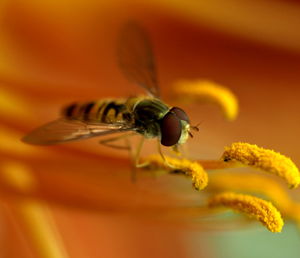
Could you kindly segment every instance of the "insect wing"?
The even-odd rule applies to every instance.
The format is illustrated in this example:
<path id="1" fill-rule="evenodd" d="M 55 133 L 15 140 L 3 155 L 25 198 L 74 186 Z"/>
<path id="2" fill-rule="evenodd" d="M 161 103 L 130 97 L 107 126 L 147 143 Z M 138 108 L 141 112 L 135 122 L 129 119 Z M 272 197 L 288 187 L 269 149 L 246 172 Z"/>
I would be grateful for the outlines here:
<path id="1" fill-rule="evenodd" d="M 59 119 L 44 125 L 36 129 L 30 133 L 22 139 L 26 143 L 38 145 L 48 145 L 84 139 L 96 136 L 100 136 L 114 133 L 135 130 L 132 128 L 130 128 L 124 124 L 107 124 L 103 123 L 91 124 L 85 123 L 77 120 L 65 119 Z"/>
<path id="2" fill-rule="evenodd" d="M 159 88 L 157 80 L 156 70 L 154 58 L 150 41 L 147 34 L 142 27 L 135 23 L 132 22 L 127 24 L 122 28 L 118 44 L 118 52 L 119 64 L 125 76 L 131 81 L 138 84 L 149 92 L 152 96 L 159 97 Z"/>

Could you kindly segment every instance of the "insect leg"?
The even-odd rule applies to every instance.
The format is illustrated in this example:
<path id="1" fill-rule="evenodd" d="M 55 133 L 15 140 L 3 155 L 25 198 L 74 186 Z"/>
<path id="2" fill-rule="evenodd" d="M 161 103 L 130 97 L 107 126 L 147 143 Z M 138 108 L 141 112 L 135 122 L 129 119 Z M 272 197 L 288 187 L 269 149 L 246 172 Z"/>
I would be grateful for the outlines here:
<path id="1" fill-rule="evenodd" d="M 133 151 L 132 145 L 128 138 L 135 135 L 135 133 L 129 133 L 131 134 L 126 134 L 121 136 L 115 137 L 100 141 L 100 143 L 106 146 L 115 148 L 119 149 L 128 150 L 130 158 L 131 158 L 133 166 L 132 165 L 131 180 L 132 182 L 136 182 L 136 168 L 137 170 L 136 161 L 136 155 Z M 124 139 L 125 145 L 122 146 L 120 145 L 111 144 L 110 142 L 113 142 L 121 139 Z M 138 149 L 138 150 L 141 149 L 140 143 Z"/>
<path id="2" fill-rule="evenodd" d="M 142 137 L 137 147 L 137 149 L 135 154 L 134 161 L 135 167 L 139 168 L 144 167 L 148 165 L 150 164 L 147 162 L 146 162 L 139 164 L 139 160 L 141 152 L 144 142 L 144 137 Z"/>
<path id="3" fill-rule="evenodd" d="M 158 151 L 163 160 L 166 165 L 173 169 L 176 169 L 176 167 L 175 167 L 168 162 L 165 157 L 161 149 L 161 145 L 159 140 L 158 143 Z"/>
<path id="4" fill-rule="evenodd" d="M 134 152 L 131 144 L 129 142 L 127 138 L 127 144 L 129 147 L 129 151 L 132 161 L 133 167 L 132 165 L 131 180 L 132 182 L 136 182 L 137 174 L 137 168 L 140 168 L 145 166 L 149 164 L 147 163 L 137 164 L 139 163 L 139 159 L 142 148 L 144 142 L 144 138 L 143 136 L 138 144 L 136 152 Z"/>
<path id="5" fill-rule="evenodd" d="M 176 154 L 177 156 L 181 156 L 182 154 L 182 152 L 179 148 L 181 147 L 177 144 L 172 147 L 172 152 Z"/>
<path id="6" fill-rule="evenodd" d="M 127 138 L 132 136 L 136 134 L 135 133 L 131 133 L 129 134 L 122 135 L 120 136 L 114 137 L 99 141 L 99 143 L 105 146 L 118 149 L 129 150 L 130 152 L 130 146 L 128 141 L 126 141 Z M 122 139 L 125 139 L 125 145 L 121 145 L 113 144 L 110 142 L 114 142 Z"/>

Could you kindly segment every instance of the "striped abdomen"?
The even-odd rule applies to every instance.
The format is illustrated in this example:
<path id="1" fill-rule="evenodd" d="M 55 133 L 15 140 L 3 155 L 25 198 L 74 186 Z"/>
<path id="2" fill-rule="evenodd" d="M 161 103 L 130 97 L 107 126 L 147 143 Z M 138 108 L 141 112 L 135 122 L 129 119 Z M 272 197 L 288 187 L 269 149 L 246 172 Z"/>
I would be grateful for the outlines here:
<path id="1" fill-rule="evenodd" d="M 105 100 L 94 101 L 82 103 L 74 103 L 66 107 L 63 111 L 63 116 L 67 118 L 76 119 L 87 122 L 113 123 L 124 122 L 127 118 L 127 112 L 128 114 L 127 108 L 125 104 L 126 100 L 122 99 L 118 100 L 105 99 Z"/>

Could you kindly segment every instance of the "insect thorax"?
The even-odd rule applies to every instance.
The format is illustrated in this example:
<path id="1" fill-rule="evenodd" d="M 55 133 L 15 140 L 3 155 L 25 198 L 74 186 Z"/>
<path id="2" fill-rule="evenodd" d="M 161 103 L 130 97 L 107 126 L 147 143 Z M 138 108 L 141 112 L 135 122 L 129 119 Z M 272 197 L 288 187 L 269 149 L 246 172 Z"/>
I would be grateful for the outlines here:
<path id="1" fill-rule="evenodd" d="M 134 116 L 135 126 L 137 128 L 137 132 L 143 135 L 147 138 L 151 138 L 156 137 L 160 135 L 160 121 L 163 116 L 168 112 L 169 108 L 167 105 L 160 100 L 155 98 L 133 98 L 128 100 L 128 106 L 131 103 L 135 102 L 133 107 L 132 112 Z"/>

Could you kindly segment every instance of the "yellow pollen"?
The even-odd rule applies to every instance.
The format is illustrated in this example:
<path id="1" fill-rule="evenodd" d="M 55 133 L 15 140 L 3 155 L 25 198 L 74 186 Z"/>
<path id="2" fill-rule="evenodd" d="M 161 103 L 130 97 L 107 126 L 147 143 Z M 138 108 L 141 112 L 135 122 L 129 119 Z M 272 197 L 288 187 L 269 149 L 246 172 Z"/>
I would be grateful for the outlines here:
<path id="1" fill-rule="evenodd" d="M 266 228 L 272 232 L 281 232 L 282 228 L 284 224 L 280 213 L 271 203 L 256 197 L 248 195 L 232 193 L 233 192 L 223 192 L 212 197 L 209 201 L 209 207 L 216 207 L 223 206 L 231 209 L 238 212 L 244 213 L 250 217 L 254 218 L 261 222 Z"/>
<path id="2" fill-rule="evenodd" d="M 283 188 L 281 184 L 273 179 L 272 179 L 261 174 L 243 173 L 245 174 L 230 172 L 220 172 L 218 173 L 213 173 L 210 177 L 210 183 L 208 186 L 208 190 L 212 192 L 218 192 L 231 191 L 243 193 L 254 193 L 265 196 L 275 204 L 281 212 L 285 214 L 288 213 L 290 208 L 294 204 L 287 192 Z"/>
<path id="3" fill-rule="evenodd" d="M 210 175 L 210 182 L 207 189 L 211 192 L 217 192 L 232 191 L 246 193 L 254 193 L 265 196 L 275 204 L 285 218 L 291 219 L 300 225 L 300 204 L 292 199 L 288 194 L 286 190 L 276 181 L 268 177 L 256 174 L 243 174 L 241 177 L 241 173 L 224 172 L 220 173 L 215 173 L 212 175 Z"/>
<path id="4" fill-rule="evenodd" d="M 233 143 L 230 147 L 226 147 L 224 152 L 222 158 L 225 162 L 234 161 L 239 162 L 244 165 L 253 167 L 258 168 L 270 173 L 275 174 L 285 179 L 288 184 L 289 184 L 290 188 L 294 188 L 298 186 L 300 182 L 300 177 L 299 170 L 291 160 L 291 159 L 283 155 L 272 150 L 265 149 L 252 144 L 244 143 Z"/>
<path id="5" fill-rule="evenodd" d="M 217 104 L 221 109 L 226 119 L 230 120 L 234 120 L 237 116 L 238 112 L 238 103 L 237 99 L 233 93 L 229 89 L 225 87 L 210 81 L 206 80 L 188 81 L 183 80 L 176 83 L 174 91 L 176 95 L 181 97 L 183 96 L 189 99 L 198 100 L 202 102 L 205 102 Z"/>
<path id="6" fill-rule="evenodd" d="M 163 169 L 172 172 L 181 172 L 187 176 L 192 178 L 193 185 L 196 190 L 200 190 L 204 189 L 207 185 L 208 181 L 208 176 L 206 172 L 199 163 L 190 161 L 186 159 L 178 159 L 165 156 L 165 162 L 160 155 L 152 155 L 144 159 L 145 162 L 149 163 L 149 167 L 153 169 Z"/>

